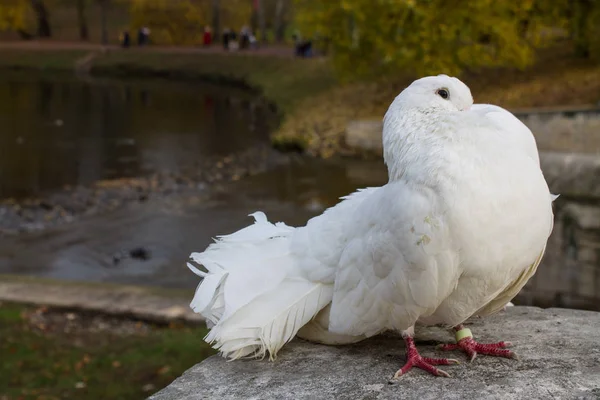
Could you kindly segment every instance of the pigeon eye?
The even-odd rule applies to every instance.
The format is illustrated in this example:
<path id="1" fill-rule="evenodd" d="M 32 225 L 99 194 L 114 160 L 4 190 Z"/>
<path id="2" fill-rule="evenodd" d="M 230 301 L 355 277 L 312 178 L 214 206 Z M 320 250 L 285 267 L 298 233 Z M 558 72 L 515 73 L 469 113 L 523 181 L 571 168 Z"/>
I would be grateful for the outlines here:
<path id="1" fill-rule="evenodd" d="M 441 97 L 446 100 L 449 99 L 449 93 L 447 89 L 438 89 L 436 93 Z"/>

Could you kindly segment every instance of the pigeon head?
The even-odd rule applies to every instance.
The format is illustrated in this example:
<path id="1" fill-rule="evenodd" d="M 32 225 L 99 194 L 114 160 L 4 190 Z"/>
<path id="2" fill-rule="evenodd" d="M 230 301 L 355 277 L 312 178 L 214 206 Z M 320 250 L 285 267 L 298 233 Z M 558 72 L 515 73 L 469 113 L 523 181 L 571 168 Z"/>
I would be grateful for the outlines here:
<path id="1" fill-rule="evenodd" d="M 456 111 L 462 111 L 469 110 L 473 103 L 473 99 L 470 90 L 463 82 L 456 78 L 445 75 L 438 75 L 421 78 L 415 81 L 397 96 L 392 105 L 393 109 L 396 106 L 402 107 L 403 111 L 414 110 L 427 113 L 431 112 Z"/>
<path id="2" fill-rule="evenodd" d="M 390 178 L 402 176 L 407 166 L 422 165 L 416 158 L 435 151 L 434 148 L 445 145 L 448 141 L 446 137 L 453 134 L 454 129 L 447 129 L 469 114 L 464 112 L 469 110 L 473 104 L 473 99 L 469 88 L 459 79 L 445 75 L 438 75 L 421 78 L 415 81 L 398 95 L 390 106 L 384 118 L 383 135 L 384 158 L 389 170 Z"/>

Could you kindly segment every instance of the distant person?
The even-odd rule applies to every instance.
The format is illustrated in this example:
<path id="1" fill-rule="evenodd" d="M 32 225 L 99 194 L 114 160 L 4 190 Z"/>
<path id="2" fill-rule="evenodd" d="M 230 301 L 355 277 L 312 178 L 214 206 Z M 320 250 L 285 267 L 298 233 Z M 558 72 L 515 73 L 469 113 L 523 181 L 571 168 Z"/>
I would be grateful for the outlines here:
<path id="1" fill-rule="evenodd" d="M 253 49 L 257 49 L 258 47 L 258 42 L 256 37 L 254 34 L 250 34 L 249 39 L 250 48 Z"/>
<path id="2" fill-rule="evenodd" d="M 297 56 L 301 56 L 300 46 L 301 42 L 301 38 L 299 34 L 297 32 L 293 34 L 292 37 L 294 43 L 295 55 Z"/>
<path id="3" fill-rule="evenodd" d="M 143 30 L 144 35 L 146 44 L 150 44 L 150 34 L 151 32 L 149 28 L 148 27 L 144 27 Z"/>
<path id="4" fill-rule="evenodd" d="M 211 45 L 212 43 L 212 32 L 210 26 L 205 26 L 204 30 L 203 39 L 203 45 L 206 46 L 206 47 Z"/>
<path id="5" fill-rule="evenodd" d="M 303 57 L 303 58 L 308 57 L 312 57 L 313 54 L 312 49 L 312 40 L 302 40 L 300 35 L 297 32 L 292 35 L 295 45 L 295 52 L 296 56 Z"/>
<path id="6" fill-rule="evenodd" d="M 143 46 L 144 44 L 144 36 L 142 28 L 141 27 L 138 29 L 137 36 L 137 40 L 138 46 Z"/>
<path id="7" fill-rule="evenodd" d="M 222 42 L 224 50 L 228 50 L 229 48 L 229 42 L 231 38 L 231 31 L 229 28 L 225 28 L 223 31 L 222 38 Z"/>
<path id="8" fill-rule="evenodd" d="M 231 51 L 237 51 L 239 48 L 239 43 L 237 39 L 237 35 L 235 31 L 231 31 L 229 36 L 230 36 L 228 47 L 228 50 Z"/>
<path id="9" fill-rule="evenodd" d="M 312 47 L 313 48 L 311 39 L 307 41 L 305 41 L 302 45 L 302 56 L 306 58 L 311 57 L 312 57 L 313 53 Z"/>
<path id="10" fill-rule="evenodd" d="M 129 48 L 130 46 L 130 35 L 129 31 L 126 30 L 121 33 L 119 40 L 123 48 Z"/>
<path id="11" fill-rule="evenodd" d="M 240 48 L 242 49 L 246 49 L 250 47 L 250 39 L 251 31 L 249 27 L 247 26 L 243 26 L 240 32 Z"/>
<path id="12" fill-rule="evenodd" d="M 139 29 L 138 34 L 138 46 L 143 46 L 149 44 L 149 40 L 150 30 L 148 27 L 144 26 Z"/>

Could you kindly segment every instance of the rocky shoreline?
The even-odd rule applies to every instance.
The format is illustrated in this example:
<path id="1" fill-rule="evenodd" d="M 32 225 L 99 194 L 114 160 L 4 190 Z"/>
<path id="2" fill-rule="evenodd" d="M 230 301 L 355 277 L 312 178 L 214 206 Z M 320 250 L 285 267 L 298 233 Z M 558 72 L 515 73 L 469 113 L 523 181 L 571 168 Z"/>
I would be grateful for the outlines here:
<path id="1" fill-rule="evenodd" d="M 38 231 L 71 222 L 79 218 L 109 211 L 136 202 L 142 203 L 154 197 L 164 197 L 190 190 L 197 191 L 209 189 L 211 184 L 219 182 L 235 181 L 267 170 L 290 160 L 290 156 L 277 151 L 265 144 L 225 156 L 204 158 L 195 165 L 184 167 L 179 172 L 165 171 L 146 176 L 99 181 L 90 186 L 65 187 L 57 191 L 50 192 L 35 198 L 16 199 L 12 198 L 0 200 L 0 238 L 4 235 L 14 235 L 26 232 Z"/>

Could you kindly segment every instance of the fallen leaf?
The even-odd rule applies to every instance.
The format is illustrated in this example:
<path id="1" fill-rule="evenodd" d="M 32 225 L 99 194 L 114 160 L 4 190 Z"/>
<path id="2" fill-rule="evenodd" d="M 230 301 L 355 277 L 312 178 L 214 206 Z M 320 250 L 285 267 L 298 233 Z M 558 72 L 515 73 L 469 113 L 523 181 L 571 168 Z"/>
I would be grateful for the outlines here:
<path id="1" fill-rule="evenodd" d="M 142 390 L 145 392 L 147 392 L 151 391 L 155 388 L 154 384 L 148 383 L 150 384 L 144 384 L 146 385 L 142 386 Z"/>
<path id="2" fill-rule="evenodd" d="M 171 369 L 171 367 L 167 365 L 166 365 L 157 370 L 157 374 L 162 375 L 168 373 Z"/>

